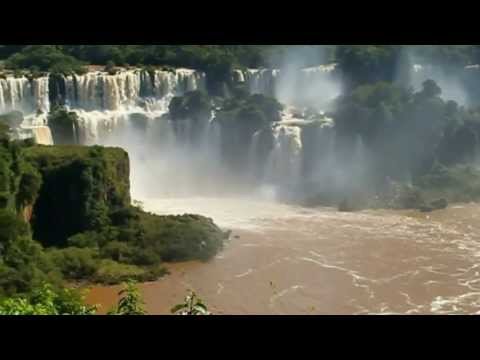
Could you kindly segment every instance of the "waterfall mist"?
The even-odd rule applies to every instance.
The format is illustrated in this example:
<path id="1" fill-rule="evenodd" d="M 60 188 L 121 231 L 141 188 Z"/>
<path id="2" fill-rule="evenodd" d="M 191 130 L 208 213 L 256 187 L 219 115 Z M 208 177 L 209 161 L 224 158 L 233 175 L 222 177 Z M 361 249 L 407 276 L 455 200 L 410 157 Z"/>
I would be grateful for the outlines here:
<path id="1" fill-rule="evenodd" d="M 275 87 L 275 94 L 280 102 L 301 107 L 312 107 L 318 110 L 328 110 L 329 103 L 342 93 L 342 84 L 337 73 L 337 69 L 336 64 L 329 63 L 328 49 L 324 46 L 312 46 L 307 48 L 300 46 L 294 46 L 285 54 L 284 58 L 280 61 L 281 67 L 280 75 Z"/>
<path id="2" fill-rule="evenodd" d="M 460 105 L 472 106 L 472 98 L 467 87 L 467 82 L 471 76 L 468 72 L 468 68 L 459 67 L 455 67 L 451 65 L 443 64 L 427 64 L 417 55 L 412 52 L 405 51 L 402 67 L 397 76 L 397 81 L 403 85 L 409 86 L 415 91 L 421 91 L 423 82 L 430 79 L 435 81 L 442 90 L 441 96 L 445 101 L 452 100 L 456 102 Z"/>

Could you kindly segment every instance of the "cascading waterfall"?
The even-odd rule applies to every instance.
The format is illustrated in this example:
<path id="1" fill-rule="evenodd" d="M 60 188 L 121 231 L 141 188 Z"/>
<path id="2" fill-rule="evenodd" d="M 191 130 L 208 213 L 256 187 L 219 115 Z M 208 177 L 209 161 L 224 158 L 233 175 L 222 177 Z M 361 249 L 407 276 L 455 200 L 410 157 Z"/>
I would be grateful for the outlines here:
<path id="1" fill-rule="evenodd" d="M 50 108 L 50 101 L 58 101 L 77 114 L 78 121 L 74 128 L 74 137 L 80 144 L 91 145 L 121 146 L 129 152 L 132 159 L 132 177 L 134 182 L 148 189 L 175 189 L 176 193 L 211 191 L 221 191 L 222 185 L 226 193 L 244 186 L 248 190 L 250 185 L 267 185 L 273 187 L 299 185 L 302 172 L 302 119 L 296 118 L 290 108 L 283 112 L 281 121 L 273 123 L 271 127 L 257 131 L 246 145 L 247 149 L 246 168 L 234 169 L 223 157 L 225 130 L 215 122 L 213 112 L 209 118 L 199 122 L 192 120 L 173 121 L 168 115 L 168 106 L 174 96 L 182 96 L 187 92 L 206 88 L 206 74 L 188 69 L 146 71 L 139 69 L 124 69 L 113 75 L 100 71 L 54 78 L 44 77 L 30 81 L 24 78 L 2 80 L 0 98 L 1 111 L 19 110 L 26 114 L 24 123 L 17 132 L 17 138 L 33 137 L 40 144 L 53 145 L 51 132 L 47 125 L 47 115 Z M 275 96 L 288 78 L 279 70 L 260 69 L 250 69 L 246 71 L 234 71 L 234 80 L 247 83 L 250 93 Z M 310 77 L 324 77 L 334 69 L 321 67 L 302 70 L 297 86 L 307 86 Z M 271 149 L 264 144 L 266 138 L 272 140 Z"/>
<path id="2" fill-rule="evenodd" d="M 266 166 L 267 168 L 266 178 L 267 182 L 281 185 L 298 184 L 301 168 L 301 153 L 302 149 L 301 132 L 301 127 L 278 124 L 274 129 L 274 145 Z"/>
<path id="3" fill-rule="evenodd" d="M 234 72 L 233 80 L 241 83 L 245 83 L 250 93 L 255 94 L 261 94 L 277 98 L 280 102 L 289 104 L 302 106 L 314 104 L 321 107 L 338 96 L 341 92 L 339 82 L 336 78 L 336 64 L 329 64 L 309 68 L 297 69 L 291 69 L 287 68 L 282 70 L 276 69 L 248 69 L 245 71 L 238 70 Z"/>
<path id="4" fill-rule="evenodd" d="M 32 129 L 32 130 L 34 134 L 35 141 L 39 144 L 46 145 L 53 145 L 53 138 L 49 127 L 47 126 L 38 126 L 33 128 Z"/>
<path id="5" fill-rule="evenodd" d="M 15 135 L 20 139 L 34 138 L 38 144 L 51 145 L 53 144 L 52 136 L 50 130 L 46 125 L 46 114 L 50 111 L 49 90 L 49 80 L 46 76 L 33 79 L 28 79 L 24 77 L 17 78 L 10 76 L 0 80 L 0 114 L 15 111 L 19 111 L 26 115 L 19 129 L 16 129 Z"/>
<path id="6" fill-rule="evenodd" d="M 119 126 L 125 126 L 132 114 L 140 114 L 151 120 L 160 118 L 168 112 L 168 105 L 174 96 L 182 95 L 187 92 L 205 88 L 205 74 L 187 69 L 178 69 L 174 72 L 166 71 L 157 71 L 150 73 L 138 69 L 133 70 L 125 70 L 113 75 L 101 72 L 89 73 L 79 76 L 75 75 L 65 78 L 66 89 L 65 102 L 70 109 L 76 112 L 79 118 L 79 133 L 80 142 L 88 145 L 97 144 L 105 144 L 105 138 Z"/>
<path id="7" fill-rule="evenodd" d="M 178 69 L 174 72 L 166 71 L 155 71 L 151 73 L 137 69 L 132 70 L 124 70 L 114 75 L 102 72 L 88 73 L 84 75 L 74 75 L 66 77 L 65 81 L 66 93 L 66 103 L 73 109 L 123 111 L 140 106 L 146 107 L 146 111 L 165 111 L 169 101 L 160 102 L 161 99 L 171 100 L 173 96 L 200 89 L 205 89 L 205 74 L 187 69 Z"/>
<path id="8" fill-rule="evenodd" d="M 276 84 L 277 78 L 280 72 L 276 69 L 249 69 L 237 78 L 242 82 L 246 82 L 248 87 L 249 92 L 253 94 L 263 94 L 263 95 L 275 97 Z"/>
<path id="9" fill-rule="evenodd" d="M 17 110 L 27 113 L 37 112 L 48 113 L 50 106 L 49 100 L 48 77 L 42 77 L 30 80 L 25 77 L 16 78 L 12 77 L 8 77 L 6 78 L 0 79 L 0 113 Z"/>
<path id="10" fill-rule="evenodd" d="M 281 120 L 252 134 L 248 143 L 244 143 L 246 164 L 237 169 L 224 158 L 226 130 L 214 121 L 214 113 L 207 119 L 200 120 L 188 119 L 174 121 L 169 117 L 168 108 L 173 97 L 183 95 L 187 92 L 206 88 L 206 74 L 188 69 L 146 71 L 138 69 L 124 69 L 113 75 L 103 72 L 90 72 L 83 75 L 73 75 L 57 78 L 44 77 L 30 81 L 25 78 L 1 80 L 0 111 L 21 110 L 27 117 L 16 135 L 20 138 L 34 137 L 39 144 L 53 144 L 51 132 L 47 125 L 47 115 L 50 108 L 50 101 L 59 101 L 78 115 L 78 122 L 74 127 L 75 137 L 80 144 L 91 145 L 120 146 L 128 151 L 132 161 L 132 181 L 136 185 L 133 190 L 140 189 L 165 195 L 165 191 L 175 191 L 175 194 L 198 194 L 203 191 L 231 193 L 242 188 L 250 192 L 253 186 L 266 186 L 273 189 L 300 185 L 304 169 L 303 138 L 303 127 L 312 122 L 304 117 L 298 117 L 290 106 L 281 115 Z M 277 70 L 262 69 L 235 72 L 233 80 L 246 83 L 250 92 L 274 96 L 283 93 L 286 100 L 294 102 L 283 88 L 291 74 Z M 294 84 L 296 89 L 303 88 L 313 93 L 318 82 L 327 81 L 335 66 L 304 69 Z M 298 97 L 307 95 L 299 92 Z"/>

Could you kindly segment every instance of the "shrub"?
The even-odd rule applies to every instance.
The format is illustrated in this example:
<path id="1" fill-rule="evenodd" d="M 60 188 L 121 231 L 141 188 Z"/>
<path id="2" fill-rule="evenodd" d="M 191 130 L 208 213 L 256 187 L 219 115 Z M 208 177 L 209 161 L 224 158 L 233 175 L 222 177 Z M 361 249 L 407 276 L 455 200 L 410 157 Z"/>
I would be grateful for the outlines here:
<path id="1" fill-rule="evenodd" d="M 22 49 L 21 51 L 14 54 L 6 60 L 6 67 L 15 69 L 36 67 L 39 71 L 46 71 L 66 73 L 70 73 L 82 65 L 80 61 L 62 52 L 60 48 L 56 45 L 29 45 Z"/>
<path id="2" fill-rule="evenodd" d="M 110 75 L 115 75 L 118 71 L 116 67 L 114 62 L 112 61 L 108 61 L 105 67 L 105 71 Z"/>
<path id="3" fill-rule="evenodd" d="M 71 248 L 49 250 L 48 255 L 56 266 L 57 266 L 65 277 L 69 279 L 79 280 L 91 278 L 96 272 L 98 268 L 98 255 L 97 250 L 85 248 L 85 249 L 70 247 Z"/>
<path id="4" fill-rule="evenodd" d="M 104 247 L 101 248 L 100 253 L 103 258 L 108 258 L 113 260 L 117 262 L 126 263 L 130 263 L 132 256 L 133 252 L 133 248 L 128 244 L 123 242 L 116 241 L 112 241 L 107 243 Z"/>
<path id="5" fill-rule="evenodd" d="M 68 246 L 72 247 L 83 248 L 97 248 L 102 238 L 101 234 L 100 234 L 96 232 L 83 232 L 85 233 L 80 233 L 76 234 L 68 239 L 67 242 Z"/>
<path id="6" fill-rule="evenodd" d="M 187 93 L 182 97 L 174 97 L 170 103 L 169 108 L 170 115 L 173 120 L 182 120 L 186 119 L 199 120 L 205 119 L 209 117 L 212 106 L 211 100 L 209 99 L 208 95 L 200 91 L 193 91 Z"/>
<path id="7" fill-rule="evenodd" d="M 149 214 L 142 214 L 141 221 L 145 229 L 145 248 L 154 251 L 161 256 L 162 260 L 167 261 L 181 261 L 197 259 L 206 261 L 216 255 L 223 247 L 223 242 L 228 237 L 227 233 L 223 232 L 214 224 L 212 220 L 201 216 L 192 215 L 174 216 L 156 216 Z"/>
<path id="8" fill-rule="evenodd" d="M 38 196 L 42 183 L 42 178 L 40 174 L 34 167 L 27 163 L 24 167 L 23 170 L 20 181 L 17 196 L 17 206 L 33 205 Z"/>
<path id="9" fill-rule="evenodd" d="M 141 266 L 148 266 L 157 265 L 161 263 L 161 259 L 160 255 L 150 249 L 143 249 L 139 247 L 132 247 L 131 249 L 132 251 L 130 260 L 133 264 Z"/>
<path id="10" fill-rule="evenodd" d="M 141 281 L 146 275 L 147 271 L 137 266 L 133 265 L 121 264 L 116 262 L 112 260 L 102 260 L 96 273 L 94 277 L 94 280 L 100 283 L 111 284 L 116 284 L 127 281 L 131 279 Z"/>
<path id="11" fill-rule="evenodd" d="M 78 292 L 68 289 L 64 289 L 54 290 L 52 286 L 45 284 L 34 290 L 29 297 L 19 297 L 7 299 L 0 301 L 0 315 L 89 315 L 94 315 L 97 307 L 84 305 L 83 298 Z"/>

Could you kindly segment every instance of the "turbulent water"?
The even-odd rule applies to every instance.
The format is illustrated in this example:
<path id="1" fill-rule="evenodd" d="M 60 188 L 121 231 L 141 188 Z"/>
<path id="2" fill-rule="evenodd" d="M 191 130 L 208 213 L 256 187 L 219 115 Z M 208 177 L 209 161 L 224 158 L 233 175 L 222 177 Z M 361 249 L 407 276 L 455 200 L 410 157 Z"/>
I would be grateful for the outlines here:
<path id="1" fill-rule="evenodd" d="M 480 221 L 480 206 L 467 204 L 428 214 L 409 211 L 367 211 L 356 213 L 342 213 L 326 208 L 310 209 L 279 204 L 260 200 L 256 199 L 210 198 L 198 198 L 145 200 L 146 209 L 162 214 L 201 213 L 211 217 L 222 226 L 234 230 L 226 249 L 209 263 L 184 263 L 171 266 L 172 274 L 156 282 L 141 286 L 148 309 L 153 314 L 167 314 L 171 306 L 181 301 L 188 289 L 195 290 L 209 305 L 211 310 L 219 314 L 480 314 Z M 117 288 L 95 288 L 89 296 L 89 302 L 103 304 L 105 308 L 114 303 Z"/>

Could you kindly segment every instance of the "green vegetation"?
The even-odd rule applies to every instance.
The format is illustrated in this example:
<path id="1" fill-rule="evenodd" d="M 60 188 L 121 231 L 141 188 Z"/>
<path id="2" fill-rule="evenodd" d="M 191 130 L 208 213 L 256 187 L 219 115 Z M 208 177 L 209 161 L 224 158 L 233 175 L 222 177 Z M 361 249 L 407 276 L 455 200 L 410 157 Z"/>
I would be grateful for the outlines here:
<path id="1" fill-rule="evenodd" d="M 240 96 L 225 99 L 219 104 L 219 108 L 213 121 L 223 129 L 222 134 L 222 152 L 226 162 L 236 169 L 242 169 L 248 160 L 248 153 L 246 150 L 254 139 L 254 133 L 258 138 L 258 153 L 259 163 L 265 160 L 273 146 L 273 142 L 272 123 L 280 120 L 280 113 L 283 107 L 276 99 L 257 94 Z"/>
<path id="2" fill-rule="evenodd" d="M 213 105 L 208 95 L 200 91 L 187 92 L 183 97 L 174 97 L 169 105 L 169 109 L 170 117 L 174 120 L 183 120 L 187 119 L 199 121 L 209 118 Z"/>
<path id="3" fill-rule="evenodd" d="M 166 274 L 163 261 L 208 260 L 222 249 L 227 234 L 222 231 L 209 219 L 191 215 L 162 217 L 147 213 L 131 205 L 128 154 L 122 149 L 94 147 L 68 146 L 37 146 L 27 142 L 12 142 L 5 138 L 0 145 L 0 297 L 18 294 L 30 294 L 47 281 L 55 288 L 61 286 L 64 281 L 84 281 L 114 284 L 129 280 L 144 281 L 153 281 Z M 33 312 L 44 306 L 44 302 L 24 304 Z"/>
<path id="4" fill-rule="evenodd" d="M 19 51 L 14 53 L 6 60 L 5 65 L 7 68 L 16 69 L 29 69 L 34 72 L 43 71 L 47 71 L 55 73 L 68 74 L 74 72 L 83 72 L 82 66 L 85 64 L 72 56 L 64 52 L 62 46 L 56 45 L 27 45 Z"/>
<path id="5" fill-rule="evenodd" d="M 417 209 L 429 207 L 430 202 L 441 199 L 451 202 L 474 200 L 478 199 L 478 177 L 477 170 L 473 165 L 476 161 L 480 128 L 480 114 L 478 109 L 469 109 L 460 106 L 453 101 L 446 101 L 441 98 L 442 89 L 432 80 L 428 80 L 423 83 L 423 89 L 416 92 L 386 81 L 372 82 L 357 86 L 336 100 L 336 111 L 331 115 L 335 120 L 336 152 L 340 166 L 352 163 L 352 156 L 357 152 L 360 143 L 365 159 L 354 180 L 343 186 L 333 185 L 306 202 L 308 203 L 338 206 L 343 212 L 370 207 L 411 208 Z M 315 137 L 304 137 L 304 147 L 314 148 Z"/>
<path id="6" fill-rule="evenodd" d="M 74 290 L 66 289 L 55 289 L 49 285 L 43 284 L 31 292 L 28 297 L 16 297 L 0 300 L 0 315 L 20 315 L 24 316 L 33 315 L 94 315 L 97 307 L 84 305 L 84 300 L 80 293 Z"/>
<path id="7" fill-rule="evenodd" d="M 354 87 L 360 84 L 369 83 L 380 81 L 393 81 L 397 67 L 397 63 L 401 49 L 399 46 L 389 46 L 385 45 L 381 46 L 365 45 L 343 45 L 337 47 L 336 56 L 336 60 L 341 68 L 346 79 L 350 86 Z"/>
<path id="8" fill-rule="evenodd" d="M 22 112 L 18 111 L 12 111 L 12 112 L 0 115 L 0 123 L 6 124 L 8 127 L 12 128 L 16 128 L 20 126 L 24 120 L 24 117 Z"/>
<path id="9" fill-rule="evenodd" d="M 48 124 L 51 129 L 54 142 L 57 145 L 73 144 L 77 144 L 78 142 L 76 135 L 78 132 L 78 116 L 75 112 L 71 112 L 67 111 L 64 107 L 58 106 L 52 109 L 48 116 Z"/>
<path id="10" fill-rule="evenodd" d="M 93 306 L 85 305 L 85 299 L 82 293 L 78 290 L 63 288 L 57 289 L 47 284 L 43 284 L 26 296 L 17 296 L 10 298 L 0 299 L 0 316 L 8 315 L 12 316 L 51 315 L 67 315 L 86 316 L 95 315 L 97 311 L 97 306 Z M 114 316 L 140 316 L 147 315 L 143 299 L 134 281 L 129 280 L 124 283 L 123 287 L 118 294 L 120 298 L 116 306 L 108 311 L 107 315 Z M 184 303 L 175 306 L 171 312 L 176 315 L 211 315 L 208 311 L 207 306 L 197 296 L 194 292 L 190 292 L 186 297 Z"/>
<path id="11" fill-rule="evenodd" d="M 33 290 L 28 296 L 17 296 L 10 298 L 0 300 L 0 315 L 13 315 L 18 316 L 41 315 L 75 315 L 80 316 L 95 315 L 98 307 L 85 305 L 85 300 L 83 294 L 77 290 L 62 288 L 57 289 L 48 284 L 44 284 Z M 147 315 L 143 307 L 143 301 L 134 283 L 129 280 L 119 294 L 121 297 L 116 308 L 109 311 L 108 315 L 121 315 L 125 316 L 140 315 Z"/>
<path id="12" fill-rule="evenodd" d="M 152 254 L 156 254 L 165 261 L 171 262 L 176 261 L 184 261 L 194 259 L 199 259 L 205 261 L 211 258 L 223 248 L 223 244 L 227 237 L 227 233 L 222 232 L 213 222 L 212 220 L 199 215 L 165 216 L 161 217 L 156 215 L 143 213 L 139 220 L 145 232 L 145 236 L 142 240 L 142 246 Z"/>
<path id="13" fill-rule="evenodd" d="M 186 296 L 184 302 L 175 306 L 171 309 L 171 313 L 177 315 L 188 315 L 192 316 L 199 315 L 210 315 L 207 307 L 200 298 L 199 299 L 195 292 L 191 291 L 190 290 L 190 294 Z"/>
<path id="14" fill-rule="evenodd" d="M 68 237 L 87 231 L 98 231 L 106 229 L 111 223 L 110 214 L 130 204 L 129 185 L 129 165 L 128 154 L 120 149 L 105 149 L 98 147 L 86 147 L 64 146 L 47 147 L 39 146 L 25 149 L 24 154 L 26 159 L 32 163 L 42 174 L 43 183 L 38 200 L 35 204 L 32 226 L 35 239 L 48 246 L 66 246 Z"/>
<path id="15" fill-rule="evenodd" d="M 127 264 L 107 259 L 101 261 L 93 278 L 94 281 L 100 283 L 113 285 L 124 281 L 131 280 L 142 282 L 154 281 L 167 274 L 168 273 L 164 267 L 160 263 L 156 265 L 148 267 L 143 267 L 135 265 Z"/>
<path id="16" fill-rule="evenodd" d="M 117 307 L 109 311 L 108 314 L 109 315 L 133 316 L 146 315 L 146 311 L 144 308 L 144 303 L 135 285 L 135 283 L 130 281 L 126 283 L 123 289 L 118 294 L 121 298 L 118 303 Z"/>
<path id="17" fill-rule="evenodd" d="M 388 176 L 395 178 L 408 173 L 416 177 L 428 173 L 436 160 L 447 165 L 465 161 L 471 161 L 475 155 L 480 117 L 478 112 L 464 109 L 452 101 L 444 101 L 439 97 L 441 90 L 432 80 L 428 80 L 421 91 L 415 93 L 385 82 L 370 84 L 357 87 L 354 91 L 338 100 L 337 105 L 338 110 L 335 114 L 336 128 L 340 136 L 346 142 L 352 143 L 351 139 L 360 136 L 374 161 L 375 168 L 371 173 L 381 180 Z M 383 154 L 390 154 L 386 158 Z"/>
<path id="18" fill-rule="evenodd" d="M 433 199 L 444 198 L 450 202 L 457 202 L 480 201 L 480 169 L 470 165 L 459 165 L 447 167 L 437 163 L 430 172 L 417 179 L 416 184 L 421 190 L 425 198 L 432 200 Z"/>
<path id="19" fill-rule="evenodd" d="M 84 73 L 84 64 L 101 65 L 106 65 L 106 70 L 111 74 L 115 73 L 115 66 L 157 66 L 186 67 L 202 70 L 210 74 L 211 87 L 215 87 L 219 83 L 227 81 L 230 75 L 230 70 L 234 67 L 254 67 L 270 65 L 270 60 L 279 56 L 286 46 L 232 45 L 0 45 L 0 60 L 5 59 L 5 67 L 9 69 L 29 69 L 33 71 L 48 71 L 61 74 Z"/>

